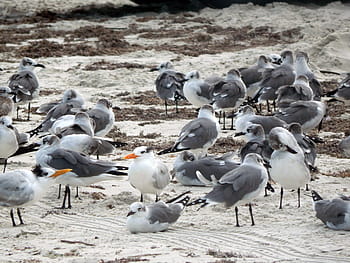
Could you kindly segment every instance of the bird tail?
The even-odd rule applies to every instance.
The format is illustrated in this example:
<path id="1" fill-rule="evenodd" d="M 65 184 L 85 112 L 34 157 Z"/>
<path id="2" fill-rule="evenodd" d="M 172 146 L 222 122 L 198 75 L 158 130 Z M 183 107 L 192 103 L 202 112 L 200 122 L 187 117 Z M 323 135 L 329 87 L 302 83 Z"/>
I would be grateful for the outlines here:
<path id="1" fill-rule="evenodd" d="M 175 203 L 182 202 L 180 201 L 184 199 L 181 199 L 182 197 L 190 193 L 191 193 L 191 191 L 187 191 L 183 193 L 182 193 L 179 195 L 167 201 L 166 203 Z"/>
<path id="2" fill-rule="evenodd" d="M 38 149 L 39 146 L 40 148 L 40 144 L 38 143 L 34 143 L 30 144 L 26 146 L 22 146 L 18 148 L 18 150 L 10 157 L 15 156 L 31 152 L 39 150 Z"/>
<path id="3" fill-rule="evenodd" d="M 311 192 L 313 200 L 313 201 L 317 202 L 315 201 L 323 200 L 323 199 L 316 191 L 312 190 Z"/>
<path id="4" fill-rule="evenodd" d="M 204 198 L 200 198 L 198 199 L 193 201 L 187 204 L 186 206 L 190 206 L 202 204 L 201 205 L 199 209 L 204 207 L 210 204 L 206 201 L 208 200 Z"/>
<path id="5" fill-rule="evenodd" d="M 34 136 L 39 134 L 42 130 L 42 124 L 39 125 L 39 126 L 34 129 L 27 132 L 25 133 L 29 133 L 30 137 L 30 138 Z"/>
<path id="6" fill-rule="evenodd" d="M 129 169 L 127 168 L 129 167 L 121 166 L 114 166 L 112 169 L 107 172 L 107 174 L 115 175 L 120 176 L 118 175 L 123 176 L 129 175 L 126 173 L 128 172 L 122 172 Z"/>
<path id="7" fill-rule="evenodd" d="M 128 143 L 121 142 L 117 141 L 113 141 L 105 140 L 112 145 L 117 148 L 120 147 L 122 147 L 128 145 Z"/>
<path id="8" fill-rule="evenodd" d="M 335 95 L 337 93 L 338 89 L 333 89 L 335 90 L 332 90 L 328 92 L 325 93 L 327 94 L 324 94 L 328 97 L 331 97 Z"/>
<path id="9" fill-rule="evenodd" d="M 157 155 L 161 155 L 169 153 L 173 153 L 182 151 L 191 149 L 189 148 L 185 148 L 179 149 L 175 147 L 177 146 L 172 146 L 157 153 Z"/>
<path id="10" fill-rule="evenodd" d="M 125 172 L 123 172 L 116 170 L 110 170 L 112 171 L 108 171 L 107 174 L 109 174 L 119 176 L 125 176 L 129 175 Z"/>

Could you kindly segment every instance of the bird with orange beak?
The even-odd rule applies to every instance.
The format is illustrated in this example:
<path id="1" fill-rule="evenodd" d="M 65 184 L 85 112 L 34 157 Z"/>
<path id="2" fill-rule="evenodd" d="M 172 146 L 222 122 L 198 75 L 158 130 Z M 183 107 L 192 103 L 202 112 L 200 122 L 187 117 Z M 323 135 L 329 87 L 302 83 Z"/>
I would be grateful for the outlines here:
<path id="1" fill-rule="evenodd" d="M 26 170 L 17 170 L 0 174 L 0 206 L 7 207 L 11 207 L 10 214 L 13 226 L 17 226 L 16 225 L 14 218 L 13 208 L 17 208 L 17 212 L 20 224 L 24 224 L 21 215 L 19 207 L 28 206 L 36 202 L 42 198 L 49 186 L 55 182 L 55 178 L 66 173 L 71 171 L 73 169 L 64 169 L 55 171 L 49 168 L 43 168 L 40 166 L 36 166 L 32 171 Z"/>
<path id="2" fill-rule="evenodd" d="M 125 159 L 132 159 L 133 161 L 128 170 L 128 179 L 131 185 L 131 186 L 135 188 L 141 192 L 141 197 L 140 201 L 143 202 L 144 198 L 144 194 L 156 194 L 156 201 L 159 201 L 159 196 L 165 187 L 169 184 L 170 180 L 170 176 L 169 171 L 166 165 L 158 159 L 155 158 L 153 150 L 151 147 L 141 146 L 134 149 L 133 153 L 127 155 L 122 158 Z"/>

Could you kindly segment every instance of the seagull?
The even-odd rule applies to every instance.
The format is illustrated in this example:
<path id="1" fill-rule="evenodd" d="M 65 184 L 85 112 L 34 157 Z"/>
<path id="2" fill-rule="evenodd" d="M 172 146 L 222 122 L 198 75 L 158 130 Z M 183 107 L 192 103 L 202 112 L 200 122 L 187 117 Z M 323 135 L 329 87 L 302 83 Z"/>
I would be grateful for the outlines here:
<path id="1" fill-rule="evenodd" d="M 140 202 L 143 202 L 144 194 L 156 194 L 156 201 L 158 201 L 159 195 L 163 190 L 170 182 L 170 175 L 167 166 L 162 162 L 158 159 L 156 159 L 153 152 L 153 148 L 144 146 L 141 146 L 134 149 L 133 153 L 127 155 L 122 158 L 125 159 L 133 159 L 133 161 L 129 168 L 128 172 L 128 176 L 131 186 L 135 188 L 141 192 L 141 197 Z"/>
<path id="2" fill-rule="evenodd" d="M 292 133 L 285 128 L 277 127 L 272 129 L 268 138 L 271 148 L 274 149 L 270 159 L 270 173 L 271 179 L 281 185 L 280 200 L 280 204 L 279 208 L 282 209 L 283 189 L 298 189 L 298 207 L 300 207 L 300 187 L 306 185 L 310 180 L 310 174 L 309 169 L 305 163 L 303 150 L 301 149 Z"/>
<path id="3" fill-rule="evenodd" d="M 314 128 L 318 126 L 320 131 L 322 120 L 326 113 L 326 106 L 323 102 L 319 101 L 294 101 L 286 108 L 282 111 L 276 113 L 274 116 L 284 121 L 289 124 L 295 122 L 299 123 L 301 125 L 304 132 L 309 132 Z"/>
<path id="4" fill-rule="evenodd" d="M 350 132 L 349 131 L 345 132 L 345 138 L 341 140 L 338 146 L 342 154 L 343 153 L 346 157 L 350 157 Z"/>
<path id="5" fill-rule="evenodd" d="M 252 99 L 258 90 L 259 86 L 255 84 L 262 80 L 262 73 L 265 68 L 273 68 L 269 62 L 269 60 L 267 56 L 263 55 L 260 55 L 258 59 L 256 64 L 247 68 L 241 68 L 239 69 L 242 79 L 242 80 L 245 84 L 247 88 L 247 96 Z"/>
<path id="6" fill-rule="evenodd" d="M 72 170 L 70 169 L 64 169 L 55 171 L 51 169 L 47 168 L 43 168 L 37 165 L 32 171 L 24 170 L 17 170 L 5 173 L 0 174 L 0 206 L 7 207 L 11 207 L 10 214 L 13 226 L 16 226 L 14 215 L 13 208 L 17 208 L 17 213 L 20 223 L 20 224 L 24 224 L 21 215 L 19 207 L 28 206 L 38 201 L 45 193 L 48 188 L 54 181 L 53 179 L 66 173 Z"/>
<path id="7" fill-rule="evenodd" d="M 212 156 L 208 156 L 196 159 L 194 155 L 188 151 L 180 152 L 174 162 L 173 169 L 175 176 L 176 180 L 183 185 L 188 186 L 203 186 L 205 185 L 202 181 L 198 179 L 196 172 L 199 171 L 204 178 L 209 181 L 217 182 L 222 176 L 228 172 L 237 168 L 240 164 L 232 160 L 233 154 L 234 153 L 230 152 L 218 157 Z"/>
<path id="8" fill-rule="evenodd" d="M 349 105 L 350 103 L 350 73 L 346 73 L 346 77 L 344 78 L 336 89 L 327 93 L 327 96 L 333 96 L 334 98 L 343 102 L 347 105 Z"/>
<path id="9" fill-rule="evenodd" d="M 309 84 L 308 78 L 304 75 L 299 75 L 296 79 L 292 85 L 286 85 L 279 88 L 276 92 L 278 96 L 277 97 L 277 105 L 280 111 L 282 111 L 289 107 L 290 104 L 295 101 L 309 101 L 313 100 L 314 95 L 312 90 Z"/>
<path id="10" fill-rule="evenodd" d="M 106 99 L 99 99 L 96 104 L 94 108 L 89 110 L 87 112 L 90 118 L 94 120 L 95 124 L 96 125 L 94 130 L 95 136 L 98 136 L 103 137 L 108 134 L 108 133 L 112 128 L 114 124 L 115 116 L 112 108 L 112 104 Z"/>
<path id="11" fill-rule="evenodd" d="M 237 108 L 244 102 L 246 95 L 246 87 L 244 83 L 241 78 L 240 72 L 235 69 L 231 69 L 227 74 L 226 79 L 215 84 L 212 90 L 212 103 L 214 110 L 224 110 L 223 117 L 223 125 L 224 125 L 223 129 L 225 129 L 225 110 L 233 111 Z M 232 125 L 233 127 L 233 122 Z"/>
<path id="12" fill-rule="evenodd" d="M 247 126 L 251 125 L 252 124 L 258 124 L 262 125 L 265 134 L 267 135 L 273 127 L 287 127 L 287 123 L 284 121 L 274 116 L 266 116 L 256 115 L 253 108 L 248 105 L 244 105 L 246 106 L 241 107 L 236 115 L 235 127 L 236 131 L 236 135 L 241 135 L 243 132 L 243 136 L 246 132 Z"/>
<path id="13" fill-rule="evenodd" d="M 317 79 L 316 78 L 314 74 L 310 69 L 308 65 L 309 61 L 309 58 L 306 52 L 304 52 L 300 51 L 296 53 L 295 67 L 296 75 L 297 77 L 301 75 L 303 75 L 307 77 L 311 88 L 313 92 L 314 96 L 314 100 L 320 101 L 323 94 L 322 90 L 321 85 Z"/>
<path id="14" fill-rule="evenodd" d="M 3 116 L 8 116 L 12 117 L 14 110 L 14 102 L 12 98 L 13 94 L 13 93 L 9 87 L 0 87 L 0 117 Z"/>
<path id="15" fill-rule="evenodd" d="M 19 67 L 18 73 L 11 76 L 9 80 L 9 87 L 15 95 L 14 99 L 17 104 L 24 103 L 28 102 L 28 115 L 27 120 L 31 119 L 30 118 L 30 101 L 39 96 L 40 87 L 39 84 L 38 79 L 34 71 L 34 67 L 40 67 L 45 68 L 45 66 L 34 61 L 36 60 L 26 57 L 21 60 Z M 17 120 L 18 118 L 18 112 L 19 108 L 17 106 Z"/>
<path id="16" fill-rule="evenodd" d="M 0 116 L 0 158 L 1 158 L 5 159 L 5 163 L 4 165 L 3 172 L 5 172 L 7 164 L 7 159 L 11 156 L 17 151 L 19 147 L 17 135 L 15 130 L 13 126 L 12 125 L 12 120 L 10 117 L 6 116 L 2 116 L 1 118 Z"/>
<path id="17" fill-rule="evenodd" d="M 268 181 L 268 174 L 266 169 L 264 166 L 262 157 L 259 155 L 254 153 L 250 153 L 245 158 L 242 164 L 237 168 L 227 173 L 219 180 L 217 185 L 214 186 L 213 190 L 204 196 L 188 204 L 188 206 L 193 205 L 201 204 L 201 207 L 222 203 L 227 207 L 235 206 L 236 222 L 236 226 L 239 227 L 238 216 L 238 205 L 249 203 L 249 208 L 252 225 L 255 225 L 252 210 L 251 201 L 257 197 L 264 189 Z"/>
<path id="18" fill-rule="evenodd" d="M 244 160 L 246 155 L 250 153 L 256 153 L 262 156 L 265 162 L 268 163 L 271 157 L 273 150 L 270 146 L 267 139 L 266 140 L 265 134 L 263 128 L 260 124 L 252 124 L 247 127 L 245 136 L 248 138 L 247 143 L 241 148 L 239 154 L 242 162 Z"/>
<path id="19" fill-rule="evenodd" d="M 180 98 L 184 98 L 183 93 L 183 83 L 186 76 L 182 73 L 178 72 L 173 69 L 173 65 L 169 62 L 163 62 L 158 67 L 150 69 L 153 71 L 159 71 L 159 74 L 155 81 L 157 96 L 163 100 L 165 104 L 165 111 L 167 116 L 167 100 L 174 100 L 176 105 L 176 112 L 178 112 L 178 102 Z"/>
<path id="20" fill-rule="evenodd" d="M 350 197 L 341 196 L 340 198 L 336 198 L 331 200 L 324 200 L 316 191 L 312 190 L 311 192 L 314 203 L 314 209 L 316 212 L 316 217 L 319 219 L 328 227 L 335 230 L 350 230 Z"/>
<path id="21" fill-rule="evenodd" d="M 295 73 L 293 65 L 293 52 L 288 50 L 281 53 L 282 61 L 283 61 L 281 65 L 275 68 L 266 68 L 263 72 L 263 77 L 259 84 L 260 89 L 254 98 L 254 100 L 258 100 L 259 103 L 264 100 L 268 102 L 268 100 L 276 100 L 277 96 L 276 92 L 278 88 L 284 85 L 290 85 L 294 82 L 295 78 Z M 269 105 L 268 110 L 269 112 Z"/>
<path id="22" fill-rule="evenodd" d="M 277 65 L 283 64 L 281 63 L 283 62 L 282 59 L 281 55 L 273 53 L 271 54 L 269 54 L 268 57 L 272 64 Z"/>
<path id="23" fill-rule="evenodd" d="M 123 175 L 128 175 L 120 170 L 127 170 L 127 167 L 119 166 L 114 163 L 105 161 L 95 160 L 84 154 L 79 152 L 73 151 L 60 147 L 59 140 L 54 134 L 43 138 L 41 147 L 39 149 L 36 153 L 36 162 L 43 167 L 46 167 L 54 169 L 61 169 L 63 167 L 72 169 L 72 171 L 67 173 L 56 181 L 57 183 L 66 185 L 65 193 L 62 208 L 65 208 L 66 199 L 68 198 L 68 208 L 71 208 L 70 195 L 70 186 L 85 186 L 106 180 L 114 180 L 118 179 Z"/>
<path id="24" fill-rule="evenodd" d="M 65 115 L 61 117 L 53 123 L 53 124 L 49 131 L 53 134 L 57 135 L 60 137 L 62 137 L 73 134 L 85 134 L 90 136 L 94 136 L 94 121 L 89 117 L 88 113 L 84 112 L 79 112 L 74 115 Z"/>
<path id="25" fill-rule="evenodd" d="M 126 224 L 129 231 L 134 234 L 137 233 L 155 232 L 164 231 L 168 229 L 170 225 L 176 222 L 180 216 L 183 210 L 186 206 L 190 198 L 185 192 L 167 203 L 161 201 L 148 205 L 146 205 L 140 202 L 135 202 L 131 204 L 129 213 L 127 215 L 127 220 Z"/>
<path id="26" fill-rule="evenodd" d="M 202 156 L 206 155 L 207 151 L 216 141 L 218 137 L 220 130 L 220 126 L 215 116 L 215 111 L 211 105 L 203 105 L 199 111 L 198 118 L 191 121 L 185 125 L 182 129 L 178 138 L 175 142 L 173 146 L 162 151 L 157 153 L 159 155 L 173 152 L 177 152 L 186 150 L 190 150 L 195 153 L 196 157 Z"/>
<path id="27" fill-rule="evenodd" d="M 199 72 L 195 70 L 190 72 L 186 74 L 185 79 L 184 78 L 185 83 L 183 87 L 183 90 L 185 98 L 193 105 L 200 108 L 204 105 L 209 104 L 211 103 L 212 95 L 212 86 L 208 83 L 200 79 L 200 77 Z"/>

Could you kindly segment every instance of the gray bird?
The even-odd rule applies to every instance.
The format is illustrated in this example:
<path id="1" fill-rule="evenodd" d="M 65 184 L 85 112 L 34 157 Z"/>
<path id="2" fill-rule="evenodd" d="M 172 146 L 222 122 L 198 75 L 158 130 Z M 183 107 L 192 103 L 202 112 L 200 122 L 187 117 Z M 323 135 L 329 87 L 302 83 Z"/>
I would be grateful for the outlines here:
<path id="1" fill-rule="evenodd" d="M 246 157 L 241 165 L 237 168 L 225 174 L 218 182 L 211 191 L 203 197 L 192 202 L 187 205 L 194 205 L 201 204 L 201 207 L 223 203 L 227 207 L 235 206 L 236 222 L 236 226 L 239 226 L 238 217 L 238 204 L 245 204 L 249 203 L 249 208 L 252 225 L 255 225 L 252 210 L 251 201 L 257 197 L 264 189 L 267 184 L 268 178 L 268 174 L 266 169 L 263 164 L 263 160 L 261 156 L 254 153 L 249 153 Z"/>
<path id="2" fill-rule="evenodd" d="M 311 192 L 314 203 L 314 209 L 316 212 L 316 217 L 319 219 L 328 227 L 335 230 L 350 230 L 350 197 L 343 197 L 337 198 L 330 200 L 324 200 L 316 191 L 312 190 Z"/>
<path id="3" fill-rule="evenodd" d="M 12 120 L 10 117 L 6 116 L 2 116 L 1 118 L 0 116 L 0 158 L 3 158 L 5 161 L 4 165 L 3 172 L 5 172 L 7 164 L 7 159 L 11 156 L 17 151 L 19 147 L 18 138 L 18 134 L 12 125 Z"/>
<path id="4" fill-rule="evenodd" d="M 319 125 L 319 131 L 320 129 L 322 120 L 326 113 L 326 106 L 323 102 L 317 101 L 295 101 L 297 102 L 292 102 L 289 106 L 282 111 L 276 113 L 274 116 L 284 121 L 289 124 L 295 122 L 299 123 L 301 125 L 304 132 L 308 132 Z"/>
<path id="5" fill-rule="evenodd" d="M 344 78 L 336 89 L 327 93 L 327 96 L 331 96 L 338 100 L 342 101 L 343 102 L 347 105 L 350 104 L 350 73 L 346 73 L 346 77 Z"/>
<path id="6" fill-rule="evenodd" d="M 206 180 L 215 182 L 219 180 L 222 176 L 228 172 L 237 168 L 240 164 L 232 160 L 233 153 L 227 153 L 223 155 L 218 157 L 212 156 L 208 156 L 196 159 L 194 155 L 188 151 L 180 152 L 174 162 L 173 168 L 174 175 L 177 181 L 183 185 L 190 186 L 203 186 L 205 185 L 202 181 L 198 179 L 196 172 L 199 171 Z"/>
<path id="7" fill-rule="evenodd" d="M 233 111 L 239 107 L 244 101 L 246 96 L 246 87 L 244 83 L 241 78 L 239 71 L 235 69 L 231 69 L 227 74 L 226 79 L 217 83 L 213 86 L 212 93 L 212 103 L 214 110 L 218 110 L 223 111 L 223 129 L 225 129 L 225 111 Z M 233 120 L 232 125 L 233 127 Z"/>
<path id="8" fill-rule="evenodd" d="M 347 157 L 350 157 L 350 131 L 345 132 L 345 134 L 346 137 L 340 141 L 338 146 L 342 154 L 343 154 Z"/>
<path id="9" fill-rule="evenodd" d="M 309 84 L 313 92 L 314 96 L 314 100 L 320 101 L 323 94 L 320 82 L 317 80 L 314 74 L 311 70 L 308 65 L 309 61 L 309 58 L 306 52 L 302 52 L 300 51 L 296 53 L 295 68 L 296 73 L 296 77 L 303 75 L 307 77 L 309 82 Z"/>
<path id="10" fill-rule="evenodd" d="M 295 73 L 293 65 L 293 52 L 288 50 L 281 53 L 282 61 L 283 61 L 281 65 L 275 68 L 266 68 L 263 72 L 263 77 L 259 84 L 260 89 L 256 95 L 254 100 L 259 102 L 272 100 L 272 101 L 276 100 L 277 96 L 276 92 L 278 88 L 285 85 L 290 85 L 294 83 L 295 77 Z"/>
<path id="11" fill-rule="evenodd" d="M 56 136 L 63 137 L 68 135 L 77 134 L 84 134 L 88 135 L 92 137 L 94 136 L 94 120 L 90 119 L 88 113 L 84 112 L 79 112 L 74 115 L 66 115 L 61 117 L 57 120 L 56 120 L 52 126 L 49 131 L 53 134 L 58 135 Z M 67 117 L 69 118 L 64 118 Z"/>
<path id="12" fill-rule="evenodd" d="M 175 71 L 171 62 L 163 62 L 158 67 L 150 69 L 153 71 L 159 71 L 159 74 L 155 81 L 156 89 L 157 96 L 163 100 L 164 100 L 166 116 L 167 114 L 167 100 L 174 100 L 176 105 L 176 112 L 178 112 L 178 101 L 182 98 L 184 98 L 183 91 L 183 86 L 185 75 L 182 73 Z"/>
<path id="13" fill-rule="evenodd" d="M 169 226 L 173 224 L 177 221 L 181 214 L 183 210 L 186 206 L 190 198 L 187 194 L 189 192 L 186 192 L 166 203 L 161 201 L 148 205 L 140 202 L 136 202 L 130 205 L 130 210 L 127 216 L 127 220 L 126 225 L 128 230 L 133 234 L 138 233 L 158 232 L 167 230 Z"/>
<path id="14" fill-rule="evenodd" d="M 112 104 L 106 99 L 99 99 L 96 104 L 94 108 L 87 111 L 88 114 L 90 118 L 94 120 L 95 125 L 95 129 L 94 130 L 95 136 L 103 137 L 108 134 L 108 133 L 112 128 L 114 124 L 115 116 L 112 108 Z"/>
<path id="15" fill-rule="evenodd" d="M 14 102 L 12 98 L 13 97 L 13 93 L 10 88 L 6 87 L 0 87 L 0 117 L 3 116 L 8 116 L 12 117 L 14 110 L 14 106 L 15 106 Z"/>
<path id="16" fill-rule="evenodd" d="M 296 79 L 292 85 L 288 85 L 278 88 L 277 93 L 277 105 L 280 111 L 282 111 L 289 107 L 289 106 L 292 102 L 299 101 L 309 101 L 313 99 L 313 92 L 309 85 L 309 82 L 307 77 L 303 75 L 299 75 Z"/>
<path id="17" fill-rule="evenodd" d="M 34 71 L 34 67 L 40 67 L 45 68 L 45 66 L 34 61 L 36 60 L 26 57 L 21 60 L 19 67 L 18 73 L 11 76 L 9 80 L 9 87 L 15 95 L 14 99 L 16 104 L 22 104 L 28 102 L 28 115 L 27 120 L 31 119 L 30 118 L 30 102 L 35 98 L 39 96 L 40 87 L 37 76 Z M 17 106 L 17 120 L 18 118 L 18 112 L 19 108 Z"/>
<path id="18" fill-rule="evenodd" d="M 210 105 L 203 105 L 199 111 L 198 118 L 191 121 L 184 126 L 181 131 L 178 138 L 175 142 L 173 146 L 157 153 L 160 154 L 158 155 L 174 152 L 189 150 L 195 153 L 196 157 L 202 156 L 206 155 L 207 151 L 216 141 L 218 137 L 220 130 L 220 126 L 215 116 L 214 108 Z"/>

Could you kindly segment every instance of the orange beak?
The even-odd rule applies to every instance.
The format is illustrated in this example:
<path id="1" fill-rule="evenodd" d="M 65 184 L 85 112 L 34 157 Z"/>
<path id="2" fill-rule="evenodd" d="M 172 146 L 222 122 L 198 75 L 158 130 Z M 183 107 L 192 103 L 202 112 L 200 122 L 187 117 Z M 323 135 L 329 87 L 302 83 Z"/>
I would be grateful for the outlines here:
<path id="1" fill-rule="evenodd" d="M 133 153 L 132 153 L 130 154 L 129 154 L 123 157 L 123 159 L 134 159 L 138 157 L 139 157 L 139 156 Z"/>
<path id="2" fill-rule="evenodd" d="M 58 170 L 53 174 L 49 177 L 54 177 L 54 178 L 64 174 L 68 172 L 72 171 L 72 169 L 61 169 L 63 170 Z"/>

